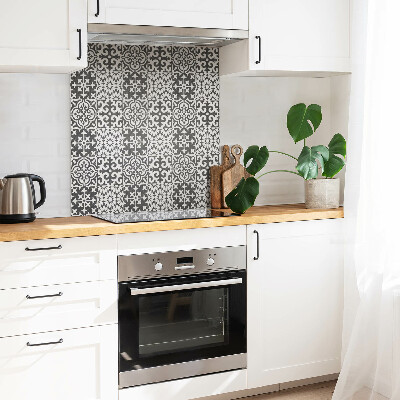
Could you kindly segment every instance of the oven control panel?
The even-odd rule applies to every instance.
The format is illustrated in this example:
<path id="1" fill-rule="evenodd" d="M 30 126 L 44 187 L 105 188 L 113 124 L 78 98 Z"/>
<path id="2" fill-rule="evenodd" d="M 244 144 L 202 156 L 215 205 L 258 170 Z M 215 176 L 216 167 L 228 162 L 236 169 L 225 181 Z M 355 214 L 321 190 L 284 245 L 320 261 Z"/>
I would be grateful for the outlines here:
<path id="1" fill-rule="evenodd" d="M 185 251 L 122 256 L 118 256 L 118 281 L 123 282 L 140 279 L 144 279 L 163 276 L 171 276 L 193 274 L 231 270 L 239 270 L 246 269 L 246 246 L 231 247 L 204 249 L 200 249 Z"/>

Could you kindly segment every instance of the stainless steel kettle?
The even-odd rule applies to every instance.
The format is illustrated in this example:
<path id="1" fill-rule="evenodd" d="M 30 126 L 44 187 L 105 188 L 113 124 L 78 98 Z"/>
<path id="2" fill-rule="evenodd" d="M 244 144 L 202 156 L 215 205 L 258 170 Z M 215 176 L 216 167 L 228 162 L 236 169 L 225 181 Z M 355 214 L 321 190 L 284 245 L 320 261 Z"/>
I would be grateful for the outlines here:
<path id="1" fill-rule="evenodd" d="M 45 182 L 42 177 L 32 174 L 21 174 L 9 175 L 2 179 L 0 179 L 0 223 L 8 223 L 31 222 L 35 220 L 36 216 L 34 210 L 41 206 L 45 202 L 46 194 Z M 36 201 L 35 191 L 33 182 L 38 182 L 40 189 L 40 201 Z"/>

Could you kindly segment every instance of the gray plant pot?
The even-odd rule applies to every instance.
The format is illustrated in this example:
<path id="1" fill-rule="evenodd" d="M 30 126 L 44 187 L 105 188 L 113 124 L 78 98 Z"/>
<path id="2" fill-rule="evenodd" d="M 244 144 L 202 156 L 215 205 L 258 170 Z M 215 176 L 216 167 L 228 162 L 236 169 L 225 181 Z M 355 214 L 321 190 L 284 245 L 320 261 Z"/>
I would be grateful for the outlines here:
<path id="1" fill-rule="evenodd" d="M 340 188 L 340 178 L 330 179 L 324 179 L 312 179 L 305 182 L 305 200 L 306 208 L 326 209 L 329 208 L 339 208 Z"/>

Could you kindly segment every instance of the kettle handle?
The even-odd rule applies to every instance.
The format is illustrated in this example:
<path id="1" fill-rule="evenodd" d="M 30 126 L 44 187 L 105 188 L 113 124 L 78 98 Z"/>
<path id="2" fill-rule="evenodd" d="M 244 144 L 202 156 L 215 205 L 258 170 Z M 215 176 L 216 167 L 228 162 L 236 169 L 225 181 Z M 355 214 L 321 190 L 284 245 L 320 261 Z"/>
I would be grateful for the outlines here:
<path id="1" fill-rule="evenodd" d="M 37 175 L 31 174 L 29 175 L 32 182 L 36 182 L 35 181 L 39 183 L 40 191 L 40 201 L 38 202 L 36 202 L 35 197 L 34 195 L 34 209 L 36 209 L 44 204 L 46 197 L 46 190 L 45 183 L 42 177 L 41 177 Z M 33 189 L 33 185 L 32 183 L 32 187 Z"/>

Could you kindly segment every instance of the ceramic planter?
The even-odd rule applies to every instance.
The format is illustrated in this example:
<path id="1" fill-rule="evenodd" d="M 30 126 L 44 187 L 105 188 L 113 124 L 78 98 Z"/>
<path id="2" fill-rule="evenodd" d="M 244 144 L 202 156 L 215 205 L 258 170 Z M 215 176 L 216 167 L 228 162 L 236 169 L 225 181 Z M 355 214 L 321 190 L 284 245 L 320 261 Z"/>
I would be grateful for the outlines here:
<path id="1" fill-rule="evenodd" d="M 306 208 L 326 209 L 329 208 L 339 208 L 340 188 L 340 178 L 330 179 L 323 179 L 313 179 L 305 181 L 305 200 Z"/>

